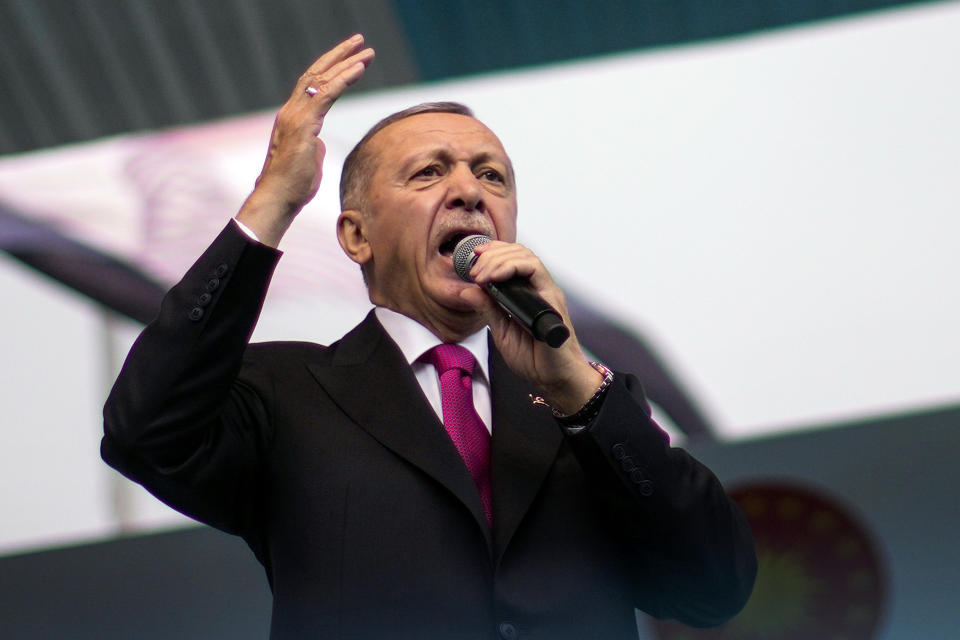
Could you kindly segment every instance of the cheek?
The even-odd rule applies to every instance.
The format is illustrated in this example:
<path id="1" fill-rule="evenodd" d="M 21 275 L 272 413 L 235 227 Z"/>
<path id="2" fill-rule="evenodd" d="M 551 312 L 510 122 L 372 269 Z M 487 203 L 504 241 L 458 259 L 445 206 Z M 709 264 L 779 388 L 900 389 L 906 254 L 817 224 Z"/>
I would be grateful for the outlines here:
<path id="1" fill-rule="evenodd" d="M 425 243 L 422 233 L 412 224 L 395 229 L 396 234 L 391 248 L 393 253 L 390 258 L 393 267 L 398 270 L 419 270 L 419 265 L 424 262 L 425 250 Z"/>
<path id="2" fill-rule="evenodd" d="M 376 230 L 379 262 L 385 266 L 389 265 L 393 268 L 410 268 L 423 261 L 429 250 L 435 204 L 422 193 L 400 195 L 389 199 L 381 199 L 378 203 L 378 215 L 383 216 Z"/>
<path id="3" fill-rule="evenodd" d="M 517 233 L 516 230 L 516 215 L 515 211 L 506 213 L 494 219 L 494 223 L 496 227 L 499 240 L 507 242 L 516 242 Z"/>

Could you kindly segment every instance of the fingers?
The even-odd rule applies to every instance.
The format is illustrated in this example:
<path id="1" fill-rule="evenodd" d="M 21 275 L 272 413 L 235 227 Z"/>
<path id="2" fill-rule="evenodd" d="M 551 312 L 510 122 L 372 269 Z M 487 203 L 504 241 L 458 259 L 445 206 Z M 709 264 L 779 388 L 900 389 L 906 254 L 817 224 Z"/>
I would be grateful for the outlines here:
<path id="1" fill-rule="evenodd" d="M 308 80 L 311 78 L 322 74 L 338 63 L 346 59 L 358 51 L 364 42 L 363 34 L 355 34 L 335 46 L 312 63 L 305 71 L 301 77 L 301 81 Z M 306 85 L 303 85 L 298 88 L 304 89 Z"/>
<path id="2" fill-rule="evenodd" d="M 518 277 L 528 279 L 532 288 L 568 322 L 565 297 L 537 256 L 527 248 L 519 244 L 494 241 L 476 248 L 477 260 L 470 272 L 471 277 L 481 288 L 468 288 L 461 296 L 477 310 L 483 312 L 489 319 L 491 310 L 500 310 L 481 289 L 483 285 L 502 282 Z"/>
<path id="3" fill-rule="evenodd" d="M 290 101 L 308 100 L 315 117 L 320 118 L 327 113 L 335 100 L 351 85 L 355 83 L 363 74 L 368 64 L 373 60 L 375 53 L 372 48 L 361 49 L 364 41 L 362 35 L 358 34 L 341 43 L 315 61 L 298 80 Z"/>
<path id="4" fill-rule="evenodd" d="M 552 283 L 542 263 L 532 251 L 520 244 L 494 241 L 475 248 L 478 258 L 470 272 L 472 280 L 480 285 L 492 282 L 500 282 L 517 276 L 521 277 L 530 278 L 534 285 L 538 287 Z"/>

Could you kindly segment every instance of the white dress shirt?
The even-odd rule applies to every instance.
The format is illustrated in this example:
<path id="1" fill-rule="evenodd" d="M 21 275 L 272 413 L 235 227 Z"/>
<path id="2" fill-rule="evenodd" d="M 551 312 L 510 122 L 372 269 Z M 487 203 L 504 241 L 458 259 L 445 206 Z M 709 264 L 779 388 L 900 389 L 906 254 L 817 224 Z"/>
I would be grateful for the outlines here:
<path id="1" fill-rule="evenodd" d="M 431 364 L 418 360 L 425 352 L 442 343 L 438 338 L 422 325 L 408 317 L 384 307 L 377 307 L 374 312 L 388 334 L 398 346 L 411 367 L 427 399 L 442 422 L 442 407 L 439 377 L 435 367 Z M 488 362 L 489 354 L 487 332 L 485 328 L 458 343 L 471 352 L 477 362 L 472 378 L 473 399 L 475 408 L 480 418 L 489 431 L 493 430 L 490 394 Z"/>

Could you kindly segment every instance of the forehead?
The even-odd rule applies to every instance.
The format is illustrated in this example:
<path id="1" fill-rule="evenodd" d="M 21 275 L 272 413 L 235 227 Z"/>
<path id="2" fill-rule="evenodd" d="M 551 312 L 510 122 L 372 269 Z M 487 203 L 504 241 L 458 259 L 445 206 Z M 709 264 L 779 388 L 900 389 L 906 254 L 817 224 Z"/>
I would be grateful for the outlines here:
<path id="1" fill-rule="evenodd" d="M 371 152 L 379 159 L 401 161 L 409 157 L 441 151 L 458 155 L 472 156 L 481 154 L 498 157 L 505 162 L 509 161 L 501 143 L 495 134 L 480 121 L 465 115 L 449 113 L 424 113 L 408 117 L 393 123 L 378 132 L 369 142 Z"/>

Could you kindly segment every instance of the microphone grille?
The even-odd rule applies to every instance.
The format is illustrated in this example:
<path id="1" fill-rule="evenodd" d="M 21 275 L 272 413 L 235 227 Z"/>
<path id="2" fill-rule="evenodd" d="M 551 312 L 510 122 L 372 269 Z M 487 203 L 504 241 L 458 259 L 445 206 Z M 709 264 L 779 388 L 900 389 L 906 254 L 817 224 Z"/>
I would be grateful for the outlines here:
<path id="1" fill-rule="evenodd" d="M 477 257 L 474 251 L 476 247 L 490 242 L 492 240 L 488 236 L 480 234 L 475 234 L 467 236 L 459 241 L 456 246 L 453 253 L 453 263 L 454 269 L 460 278 L 468 282 L 472 282 L 469 272 L 473 265 L 476 261 Z"/>

